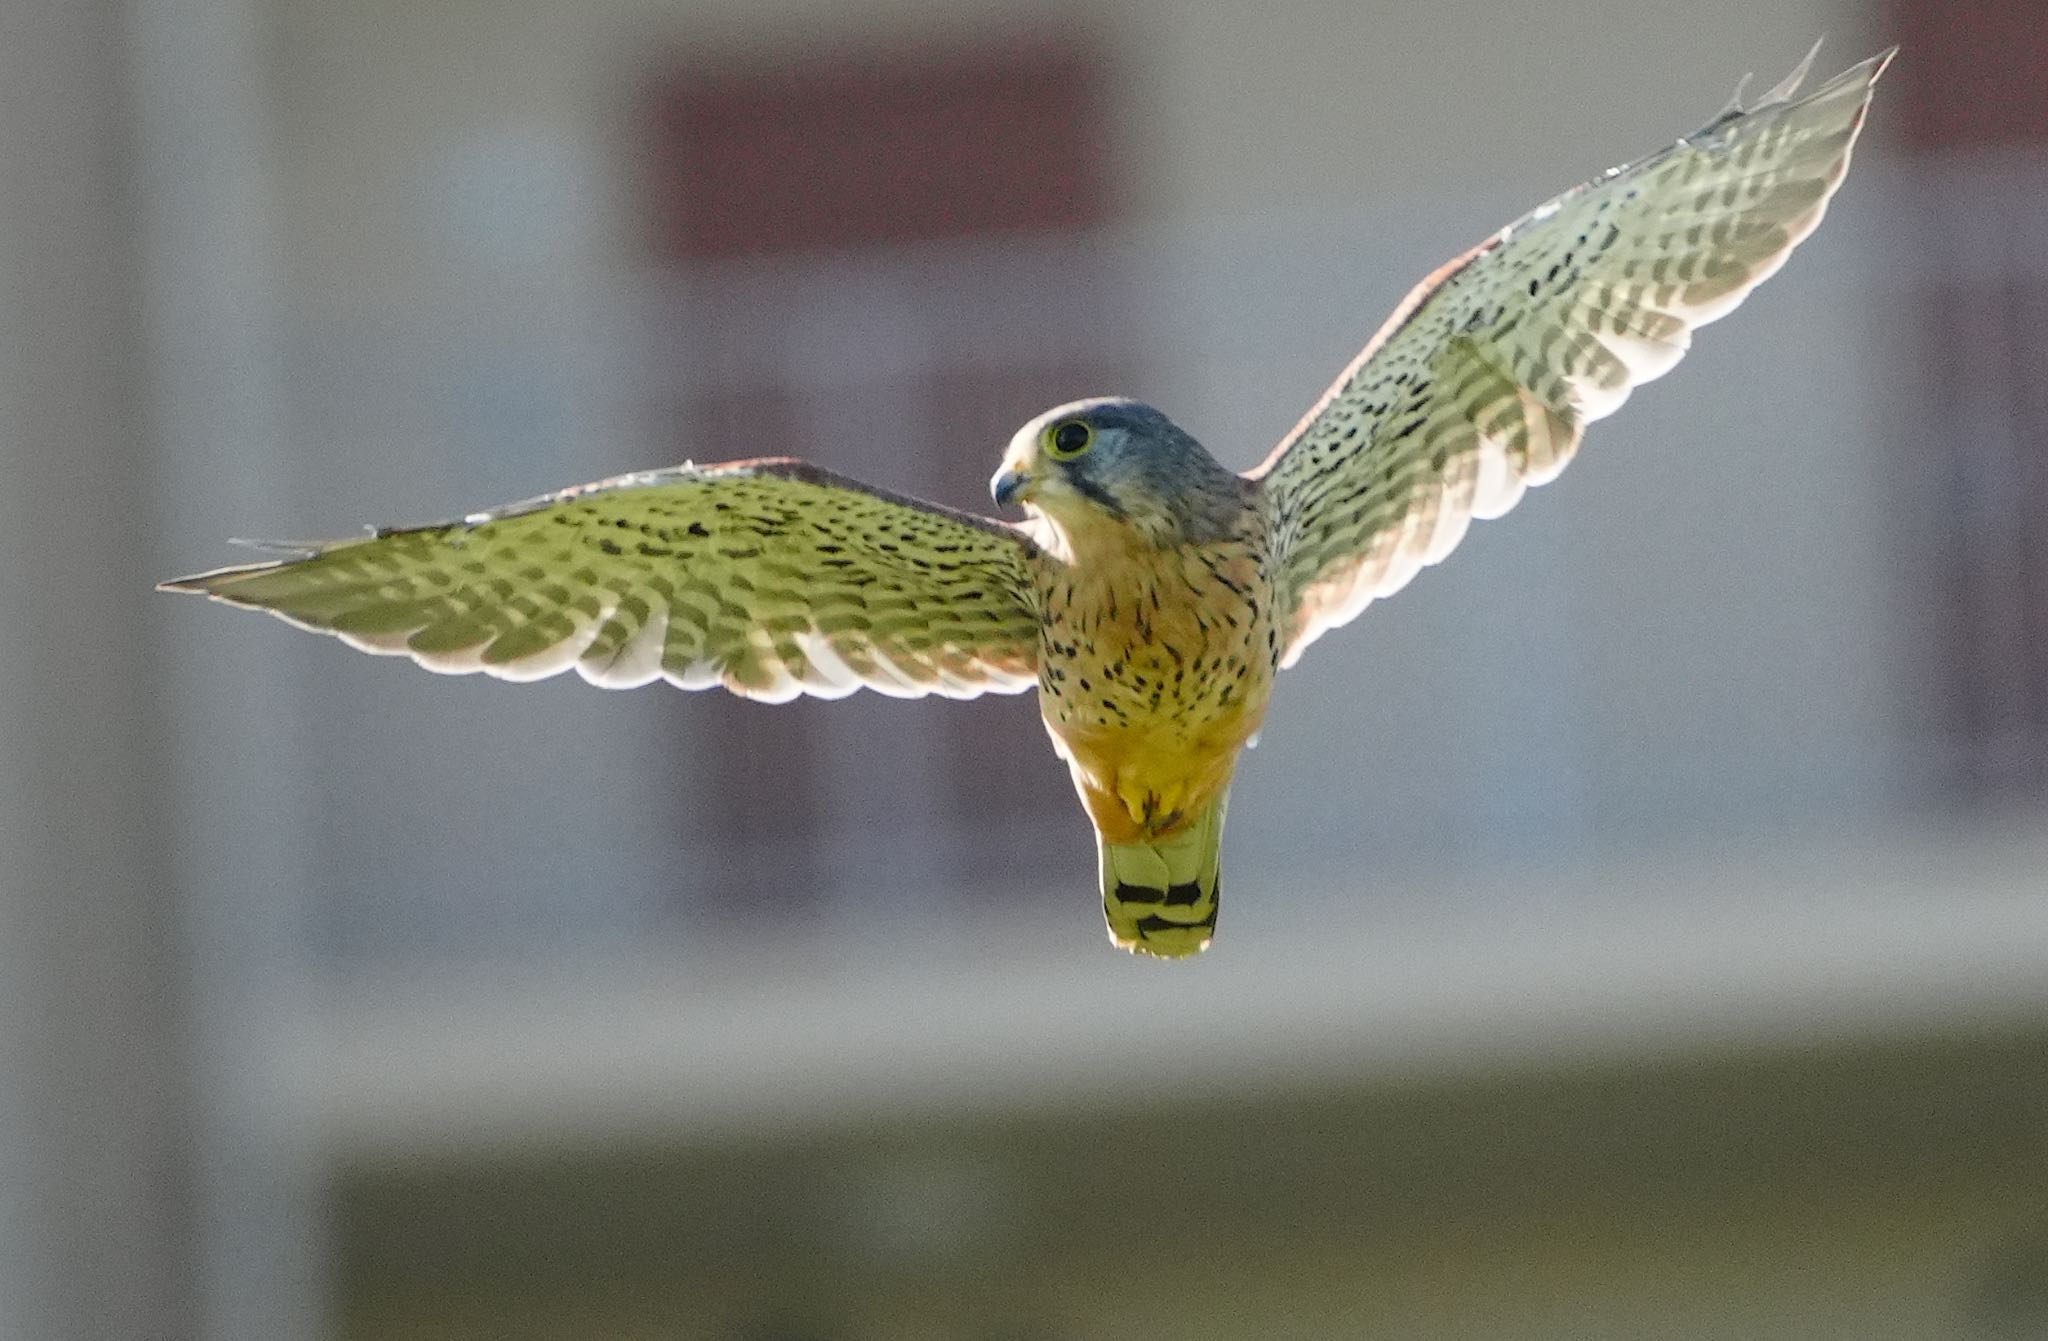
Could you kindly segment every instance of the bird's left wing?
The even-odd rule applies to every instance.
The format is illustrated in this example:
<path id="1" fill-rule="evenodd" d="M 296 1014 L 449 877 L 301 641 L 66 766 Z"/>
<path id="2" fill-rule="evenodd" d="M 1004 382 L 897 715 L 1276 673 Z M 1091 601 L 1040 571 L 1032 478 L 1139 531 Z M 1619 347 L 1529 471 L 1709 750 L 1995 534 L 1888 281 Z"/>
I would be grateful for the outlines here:
<path id="1" fill-rule="evenodd" d="M 1422 282 L 1299 425 L 1259 469 L 1278 562 L 1278 599 L 1287 630 L 1282 664 L 1291 665 L 1310 642 L 1450 553 L 1473 518 L 1495 518 L 1564 468 L 1588 424 L 1617 410 L 1634 387 L 1667 372 L 1688 349 L 1692 330 L 1733 310 L 1814 229 L 1845 171 L 1876 80 L 1893 54 L 1890 50 L 1847 71 L 1802 99 L 1793 97 L 1812 57 L 1753 108 L 1732 107 L 1696 135 L 1558 197 Z"/>
<path id="2" fill-rule="evenodd" d="M 865 686 L 899 697 L 1018 692 L 1035 685 L 1038 627 L 1028 570 L 1034 544 L 1013 526 L 878 491 L 799 461 L 778 459 L 642 472 L 448 522 L 313 546 L 281 561 L 226 568 L 162 585 L 269 612 L 372 653 L 408 656 L 429 669 L 528 681 L 575 668 L 585 681 L 624 688 L 662 679 L 691 690 L 720 685 L 749 698 L 781 702 L 803 693 L 837 698 Z"/>

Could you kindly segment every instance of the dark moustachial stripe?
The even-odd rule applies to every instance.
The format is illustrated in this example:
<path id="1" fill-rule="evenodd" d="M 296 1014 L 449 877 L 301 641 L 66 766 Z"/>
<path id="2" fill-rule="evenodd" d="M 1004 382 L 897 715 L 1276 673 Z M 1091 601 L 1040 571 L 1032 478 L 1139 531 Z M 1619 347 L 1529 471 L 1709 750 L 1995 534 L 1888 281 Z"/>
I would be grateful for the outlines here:
<path id="1" fill-rule="evenodd" d="M 1068 472 L 1068 477 L 1074 489 L 1109 515 L 1123 521 L 1127 514 L 1110 492 L 1084 472 L 1076 470 Z"/>

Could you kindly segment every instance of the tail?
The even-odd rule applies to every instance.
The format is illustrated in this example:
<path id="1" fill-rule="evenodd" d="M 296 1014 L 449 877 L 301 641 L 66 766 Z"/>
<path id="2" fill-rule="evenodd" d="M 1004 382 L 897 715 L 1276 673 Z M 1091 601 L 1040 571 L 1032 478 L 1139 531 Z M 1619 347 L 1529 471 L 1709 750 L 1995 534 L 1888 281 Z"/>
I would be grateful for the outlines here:
<path id="1" fill-rule="evenodd" d="M 1205 950 L 1213 937 L 1220 900 L 1220 846 L 1228 797 L 1226 788 L 1198 819 L 1172 836 L 1152 843 L 1112 844 L 1098 838 L 1104 910 L 1111 940 L 1122 949 L 1163 958 L 1182 958 Z"/>

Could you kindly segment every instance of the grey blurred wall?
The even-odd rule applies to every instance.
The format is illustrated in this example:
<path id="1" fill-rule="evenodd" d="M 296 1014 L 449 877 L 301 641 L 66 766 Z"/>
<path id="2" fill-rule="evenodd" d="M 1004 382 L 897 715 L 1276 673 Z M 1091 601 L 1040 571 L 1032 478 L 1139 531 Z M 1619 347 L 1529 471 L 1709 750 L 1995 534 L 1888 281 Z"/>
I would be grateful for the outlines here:
<path id="1" fill-rule="evenodd" d="M 11 488 L 11 627 L 65 634 L 10 641 L 5 715 L 9 1006 L 10 1244 L 26 1336 L 105 1308 L 137 1325 L 272 1338 L 310 1330 L 329 1254 L 319 1185 L 331 1169 L 404 1170 L 382 1211 L 343 1228 L 354 1288 L 437 1289 L 444 1245 L 487 1282 L 551 1246 L 565 1207 L 660 1259 L 660 1235 L 580 1186 L 607 1159 L 720 1163 L 729 1130 L 764 1114 L 850 1142 L 924 1118 L 989 1133 L 1026 1089 L 1056 1109 L 1070 1090 L 1172 1108 L 1207 1093 L 1255 1134 L 1292 1079 L 1394 1089 L 1483 1056 L 1538 1071 L 1581 1064 L 1556 1041 L 1641 1024 L 1629 1047 L 1683 1072 L 1690 1053 L 1804 1028 L 1815 1049 L 1934 1021 L 1967 1035 L 1980 986 L 2032 1002 L 2034 928 L 2013 918 L 2037 848 L 1902 841 L 1873 866 L 1796 845 L 1812 829 L 1851 847 L 1911 809 L 1922 749 L 1899 705 L 1887 436 L 1909 417 L 1883 316 L 1899 284 L 1884 106 L 1835 215 L 1789 269 L 1590 441 L 1580 465 L 1293 672 L 1234 807 L 1229 951 L 1161 986 L 1103 950 L 1089 901 L 1020 871 L 978 904 L 862 866 L 835 915 L 773 944 L 675 917 L 712 858 L 683 837 L 679 780 L 720 770 L 676 695 L 443 679 L 191 601 L 144 608 L 146 580 L 228 558 L 226 534 L 316 535 L 446 514 L 629 467 L 777 449 L 659 432 L 645 406 L 693 370 L 651 357 L 648 334 L 692 315 L 637 237 L 635 100 L 646 72 L 693 52 L 776 61 L 845 43 L 946 39 L 1046 21 L 1081 24 L 1114 54 L 1130 217 L 1095 245 L 1130 277 L 1139 386 L 1241 465 L 1281 433 L 1415 279 L 1549 193 L 1705 121 L 1745 69 L 1772 78 L 1826 31 L 1831 69 L 1880 44 L 1864 6 L 1820 0 L 1781 5 L 1238 4 L 556 0 L 194 0 L 135 9 L 46 7 L 23 32 L 0 235 L 21 300 L 0 315 Z M 1212 1012 L 1230 1026 L 1210 1049 L 1129 1049 L 1123 1022 Z M 888 262 L 824 274 L 822 318 L 889 289 Z M 2033 1089 L 1998 1091 L 1994 1183 L 2026 1140 Z M 932 806 L 919 778 L 890 774 L 890 847 Z M 1794 1095 L 1758 1122 L 1799 1150 L 1815 1120 Z M 950 283 L 1000 268 L 970 247 L 930 263 Z M 839 790 L 879 792 L 866 753 L 837 760 Z M 1892 1073 L 1876 1064 L 1826 1110 L 1853 1113 Z M 821 318 L 812 365 L 865 349 Z M 1903 1124 L 1885 1159 L 1912 1165 L 1932 1124 Z M 469 1161 L 487 1167 L 474 1201 L 436 1179 Z M 1309 953 L 1299 944 L 1308 907 L 1343 909 Z M 440 1238 L 398 1232 L 422 1204 L 455 1226 Z M 1877 865 L 1909 871 L 1883 907 L 1865 901 Z M 820 1215 L 800 1185 L 763 1215 Z M 992 460 L 1008 423 L 957 446 Z M 943 705 L 901 712 L 911 734 Z"/>
<path id="2" fill-rule="evenodd" d="M 124 4 L 11 4 L 0 24 L 0 481 L 0 664 L 0 1334 L 25 1338 L 144 1338 L 193 1334 L 199 1315 L 188 991 L 164 807 L 168 767 L 149 574 L 155 469 L 145 391 L 139 188 Z"/>

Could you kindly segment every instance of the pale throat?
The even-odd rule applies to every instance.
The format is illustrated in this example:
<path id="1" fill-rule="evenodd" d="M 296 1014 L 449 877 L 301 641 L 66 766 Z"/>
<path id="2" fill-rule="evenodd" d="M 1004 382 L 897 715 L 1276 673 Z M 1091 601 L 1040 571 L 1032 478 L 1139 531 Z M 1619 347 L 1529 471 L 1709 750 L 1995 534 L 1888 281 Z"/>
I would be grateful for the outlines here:
<path id="1" fill-rule="evenodd" d="M 1033 534 L 1043 548 L 1069 567 L 1088 568 L 1142 561 L 1183 541 L 1177 521 L 1165 514 L 1132 513 L 1121 519 L 1086 504 L 1063 506 L 1055 512 L 1035 503 L 1026 505 L 1037 525 Z"/>

